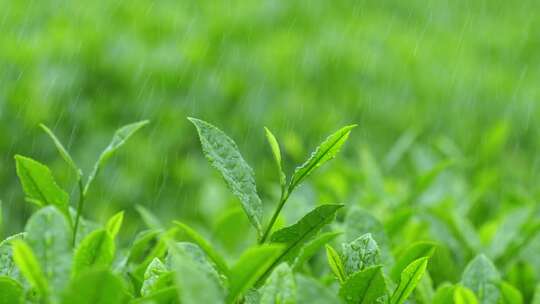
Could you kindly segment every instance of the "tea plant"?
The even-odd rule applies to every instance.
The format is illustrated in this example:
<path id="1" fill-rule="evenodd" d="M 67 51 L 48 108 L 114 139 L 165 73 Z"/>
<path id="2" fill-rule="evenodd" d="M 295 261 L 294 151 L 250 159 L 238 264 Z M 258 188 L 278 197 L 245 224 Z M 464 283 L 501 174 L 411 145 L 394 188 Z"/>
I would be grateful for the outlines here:
<path id="1" fill-rule="evenodd" d="M 27 200 L 37 209 L 28 221 L 23 232 L 9 237 L 0 243 L 0 303 L 292 303 L 521 303 L 525 302 L 521 292 L 505 278 L 486 255 L 479 254 L 471 232 L 451 213 L 431 212 L 461 243 L 468 244 L 465 254 L 473 256 L 458 280 L 448 280 L 435 286 L 429 273 L 452 273 L 452 259 L 445 245 L 430 241 L 412 242 L 403 248 L 393 248 L 388 232 L 397 230 L 411 218 L 408 209 L 395 215 L 394 220 L 383 224 L 365 210 L 354 206 L 347 208 L 341 204 L 320 204 L 293 224 L 283 227 L 279 219 L 283 209 L 295 191 L 313 172 L 336 156 L 352 132 L 354 125 L 344 127 L 327 137 L 289 177 L 285 173 L 279 144 L 275 136 L 266 128 L 266 135 L 275 163 L 280 195 L 272 213 L 266 218 L 262 200 L 258 194 L 253 171 L 241 155 L 234 141 L 218 128 L 202 120 L 189 118 L 197 130 L 204 154 L 210 163 L 221 175 L 232 192 L 237 198 L 246 217 L 258 236 L 239 256 L 226 253 L 213 241 L 179 220 L 167 226 L 142 206 L 135 207 L 148 228 L 139 233 L 128 248 L 116 250 L 116 237 L 121 231 L 123 212 L 119 212 L 104 223 L 96 223 L 82 217 L 88 191 L 108 159 L 136 132 L 149 122 L 143 121 L 122 127 L 115 133 L 111 142 L 99 157 L 90 174 L 85 175 L 55 135 L 47 127 L 41 126 L 53 141 L 60 155 L 75 173 L 78 190 L 73 208 L 68 194 L 56 183 L 50 170 L 38 161 L 19 155 L 15 156 L 17 172 Z M 507 246 L 498 251 L 496 262 L 513 268 L 512 258 L 539 228 L 534 220 L 523 226 L 524 238 L 507 241 Z M 415 195 L 419 195 L 445 165 L 419 178 Z M 326 250 L 326 261 L 319 259 Z M 519 268 L 515 276 L 522 277 Z M 540 301 L 537 294 L 533 301 Z"/>

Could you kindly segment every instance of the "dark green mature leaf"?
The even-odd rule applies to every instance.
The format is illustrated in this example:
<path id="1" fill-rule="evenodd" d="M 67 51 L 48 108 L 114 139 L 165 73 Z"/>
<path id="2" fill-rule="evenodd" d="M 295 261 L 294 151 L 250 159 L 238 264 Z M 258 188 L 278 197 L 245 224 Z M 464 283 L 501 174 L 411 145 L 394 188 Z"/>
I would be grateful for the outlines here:
<path id="1" fill-rule="evenodd" d="M 24 303 L 24 291 L 22 285 L 16 281 L 11 278 L 4 276 L 0 276 L 0 304 L 20 304 Z"/>
<path id="2" fill-rule="evenodd" d="M 100 155 L 91 172 L 84 188 L 84 194 L 86 194 L 89 188 L 103 166 L 110 157 L 123 145 L 124 145 L 129 138 L 140 129 L 150 122 L 147 120 L 142 121 L 126 125 L 122 127 L 115 132 L 111 141 L 109 144 Z"/>
<path id="3" fill-rule="evenodd" d="M 285 262 L 276 267 L 264 285 L 261 289 L 261 293 L 260 304 L 296 304 L 296 285 L 292 270 Z"/>
<path id="4" fill-rule="evenodd" d="M 337 204 L 328 204 L 319 206 L 307 214 L 295 224 L 277 231 L 272 234 L 270 242 L 286 244 L 286 248 L 279 260 L 279 262 L 284 261 L 292 261 L 305 243 L 315 236 L 324 226 L 331 222 L 338 210 L 343 207 L 343 205 Z"/>
<path id="5" fill-rule="evenodd" d="M 289 193 L 301 183 L 305 178 L 322 165 L 336 156 L 342 146 L 346 141 L 351 131 L 357 125 L 352 125 L 348 126 L 345 126 L 328 137 L 321 143 L 311 155 L 307 161 L 300 166 L 296 168 L 288 187 Z"/>
<path id="6" fill-rule="evenodd" d="M 195 126 L 198 132 L 204 154 L 211 164 L 215 168 L 220 172 L 231 190 L 239 199 L 245 212 L 253 225 L 260 234 L 262 231 L 262 203 L 257 193 L 253 170 L 245 161 L 239 151 L 234 141 L 218 128 L 204 121 L 194 118 L 188 118 Z"/>
<path id="7" fill-rule="evenodd" d="M 115 239 L 117 235 L 121 228 L 124 217 L 124 211 L 120 211 L 114 215 L 107 221 L 106 228 L 107 231 L 110 235 L 112 239 Z"/>
<path id="8" fill-rule="evenodd" d="M 479 302 L 478 301 L 473 291 L 466 287 L 459 285 L 458 285 L 454 288 L 453 295 L 453 299 L 455 304 L 476 304 Z"/>
<path id="9" fill-rule="evenodd" d="M 339 291 L 339 296 L 347 303 L 358 304 L 382 303 L 388 298 L 386 283 L 382 271 L 382 267 L 380 266 L 372 266 L 355 273 L 348 278 L 341 287 Z"/>
<path id="10" fill-rule="evenodd" d="M 48 206 L 35 212 L 27 223 L 25 229 L 27 234 L 25 240 L 35 254 L 37 259 L 41 265 L 45 276 L 51 286 L 51 292 L 55 295 L 62 291 L 67 284 L 69 279 L 72 261 L 72 234 L 71 229 L 64 215 L 59 212 L 54 206 Z"/>
<path id="11" fill-rule="evenodd" d="M 55 145 L 60 155 L 69 166 L 75 173 L 77 175 L 77 179 L 80 179 L 82 176 L 82 171 L 76 164 L 67 150 L 60 141 L 55 135 L 48 127 L 43 124 L 40 124 L 40 126 L 51 139 Z"/>
<path id="12" fill-rule="evenodd" d="M 501 297 L 497 283 L 500 279 L 500 276 L 496 268 L 490 260 L 484 255 L 479 255 L 472 260 L 467 266 L 463 272 L 462 281 L 463 286 L 471 289 L 478 297 L 479 303 L 486 304 L 498 303 Z"/>
<path id="13" fill-rule="evenodd" d="M 69 304 L 75 303 L 79 304 L 119 304 L 128 303 L 130 298 L 122 281 L 121 278 L 114 274 L 109 270 L 97 270 L 82 274 L 73 281 L 64 298 L 62 304 Z"/>
<path id="14" fill-rule="evenodd" d="M 399 257 L 393 267 L 391 271 L 391 278 L 396 281 L 398 281 L 403 270 L 413 261 L 423 257 L 431 257 L 435 251 L 436 245 L 430 242 L 418 242 L 407 247 L 404 251 Z"/>
<path id="15" fill-rule="evenodd" d="M 67 215 L 68 215 L 69 202 L 69 195 L 57 185 L 49 168 L 42 164 L 32 159 L 19 155 L 15 155 L 17 173 L 25 193 L 27 200 L 41 207 L 49 205 L 55 206 Z"/>
<path id="16" fill-rule="evenodd" d="M 20 240 L 16 240 L 12 242 L 13 250 L 13 257 L 16 264 L 18 268 L 26 279 L 36 290 L 43 298 L 47 297 L 49 293 L 49 286 L 46 278 L 44 274 L 41 266 L 32 250 L 24 241 Z"/>
<path id="17" fill-rule="evenodd" d="M 321 249 L 325 245 L 332 240 L 338 236 L 342 234 L 342 232 L 326 232 L 322 233 L 306 244 L 300 251 L 298 255 L 295 259 L 293 265 L 293 269 L 297 271 L 301 269 L 303 265 Z"/>
<path id="18" fill-rule="evenodd" d="M 190 243 L 177 243 L 170 250 L 175 271 L 176 284 L 179 291 L 179 299 L 182 304 L 218 303 L 224 303 L 225 293 L 223 279 L 218 273 L 215 267 L 207 257 L 205 253 L 197 245 Z"/>
<path id="19" fill-rule="evenodd" d="M 282 164 L 281 151 L 277 140 L 270 130 L 269 129 L 265 127 L 265 132 L 267 140 L 271 148 L 274 160 L 276 164 L 276 166 L 278 170 L 279 178 L 281 187 L 284 188 L 286 184 L 286 176 L 282 168 Z"/>
<path id="20" fill-rule="evenodd" d="M 230 282 L 229 293 L 227 297 L 227 303 L 232 303 L 257 283 L 261 284 L 266 275 L 271 272 L 276 262 L 283 253 L 284 247 L 280 245 L 272 244 L 264 244 L 259 246 L 248 249 L 238 260 L 234 266 L 230 269 Z"/>
<path id="21" fill-rule="evenodd" d="M 365 268 L 379 264 L 380 260 L 380 255 L 378 246 L 376 242 L 369 233 L 363 235 L 351 242 L 342 244 L 342 258 L 346 275 L 348 276 Z"/>
<path id="22" fill-rule="evenodd" d="M 222 257 L 212 246 L 207 240 L 194 230 L 190 227 L 183 223 L 176 220 L 174 223 L 178 229 L 178 238 L 182 240 L 188 241 L 197 244 L 216 265 L 218 269 L 222 274 L 227 275 L 229 271 L 228 267 L 225 261 Z"/>
<path id="23" fill-rule="evenodd" d="M 327 303 L 337 304 L 342 303 L 341 299 L 333 292 L 327 287 L 322 285 L 316 280 L 313 278 L 298 274 L 295 276 L 297 284 L 297 295 L 299 304 L 307 303 L 312 304 L 329 304 Z"/>
<path id="24" fill-rule="evenodd" d="M 24 239 L 24 233 L 20 233 L 9 237 L 4 240 L 0 242 L 0 276 L 5 276 L 13 278 L 20 281 L 20 274 L 18 269 L 15 265 L 13 258 L 12 242 L 16 240 L 20 240 Z"/>
<path id="25" fill-rule="evenodd" d="M 429 257 L 424 257 L 414 261 L 405 268 L 402 272 L 400 277 L 400 281 L 390 300 L 390 304 L 401 304 L 405 302 L 411 293 L 412 293 L 424 274 L 425 273 Z"/>
<path id="26" fill-rule="evenodd" d="M 337 252 L 331 245 L 328 244 L 325 246 L 326 250 L 327 260 L 331 270 L 339 281 L 339 282 L 343 284 L 346 280 L 347 279 L 347 275 L 345 271 L 343 263 L 340 256 Z"/>
<path id="27" fill-rule="evenodd" d="M 115 251 L 115 246 L 114 241 L 109 232 L 103 229 L 99 229 L 91 233 L 84 238 L 75 251 L 73 267 L 73 275 L 76 276 L 86 271 L 94 269 L 105 269 L 111 266 L 114 259 Z"/>

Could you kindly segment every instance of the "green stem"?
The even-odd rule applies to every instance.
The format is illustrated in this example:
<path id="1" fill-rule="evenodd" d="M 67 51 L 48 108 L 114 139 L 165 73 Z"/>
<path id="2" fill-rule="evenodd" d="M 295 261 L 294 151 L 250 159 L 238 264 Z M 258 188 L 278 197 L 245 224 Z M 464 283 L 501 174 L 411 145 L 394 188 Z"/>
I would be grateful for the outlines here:
<path id="1" fill-rule="evenodd" d="M 84 192 L 84 188 L 83 183 L 81 178 L 80 177 L 78 181 L 79 191 L 79 200 L 77 205 L 76 216 L 74 227 L 73 236 L 73 241 L 72 245 L 75 246 L 77 233 L 81 214 L 83 209 L 84 203 L 84 196 L 85 198 Z"/>
<path id="2" fill-rule="evenodd" d="M 269 235 L 281 211 L 284 205 L 288 199 L 290 194 L 289 190 L 285 191 L 282 191 L 281 197 L 277 207 L 273 214 L 271 219 L 263 235 L 259 241 L 259 245 L 265 242 Z"/>

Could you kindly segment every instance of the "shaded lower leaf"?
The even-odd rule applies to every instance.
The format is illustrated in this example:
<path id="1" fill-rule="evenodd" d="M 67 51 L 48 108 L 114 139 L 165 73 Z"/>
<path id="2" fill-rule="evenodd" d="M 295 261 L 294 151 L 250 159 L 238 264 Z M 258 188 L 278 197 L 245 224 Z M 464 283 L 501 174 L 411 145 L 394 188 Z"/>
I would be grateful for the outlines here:
<path id="1" fill-rule="evenodd" d="M 318 281 L 312 278 L 302 275 L 298 274 L 294 277 L 296 278 L 298 303 L 321 304 L 329 304 L 327 303 L 337 304 L 342 303 L 341 299 L 336 296 L 334 292 L 333 292 L 325 286 L 321 285 Z"/>
<path id="2" fill-rule="evenodd" d="M 419 242 L 414 244 L 413 244 L 406 248 L 396 261 L 391 271 L 391 278 L 396 281 L 399 280 L 400 275 L 403 270 L 412 262 L 417 259 L 424 257 L 431 257 L 435 250 L 435 244 L 430 242 Z"/>
<path id="3" fill-rule="evenodd" d="M 478 297 L 479 303 L 484 304 L 492 304 L 497 303 L 500 299 L 500 292 L 497 283 L 500 279 L 500 275 L 491 261 L 485 255 L 479 255 L 468 264 L 463 273 L 462 282 L 463 286 L 470 288 Z"/>
<path id="4" fill-rule="evenodd" d="M 290 267 L 285 262 L 276 267 L 266 282 L 261 289 L 261 293 L 260 304 L 296 304 L 296 282 L 295 284 L 293 273 Z"/>
<path id="5" fill-rule="evenodd" d="M 323 247 L 329 242 L 341 234 L 341 232 L 325 232 L 327 233 L 322 233 L 306 244 L 301 250 L 298 255 L 295 259 L 293 265 L 293 269 L 297 271 L 301 269 L 304 264 L 311 258 Z"/>
<path id="6" fill-rule="evenodd" d="M 0 276 L 0 304 L 22 304 L 24 301 L 24 291 L 22 285 L 13 279 L 5 276 Z"/>
<path id="7" fill-rule="evenodd" d="M 346 303 L 357 304 L 383 303 L 388 297 L 386 285 L 381 266 L 372 266 L 355 273 L 348 278 L 341 287 L 339 291 L 339 295 Z"/>
<path id="8" fill-rule="evenodd" d="M 77 275 L 87 270 L 91 269 L 102 268 L 104 269 L 109 267 L 113 263 L 115 252 L 115 246 L 114 241 L 110 233 L 105 230 L 101 229 L 93 232 L 86 236 L 81 242 L 75 251 L 73 267 L 73 275 Z"/>
<path id="9" fill-rule="evenodd" d="M 62 303 L 67 304 L 77 303 L 78 304 L 121 304 L 129 302 L 129 297 L 125 289 L 125 287 L 120 277 L 119 277 L 108 270 L 98 270 L 84 273 L 78 277 L 73 281 L 64 298 Z"/>

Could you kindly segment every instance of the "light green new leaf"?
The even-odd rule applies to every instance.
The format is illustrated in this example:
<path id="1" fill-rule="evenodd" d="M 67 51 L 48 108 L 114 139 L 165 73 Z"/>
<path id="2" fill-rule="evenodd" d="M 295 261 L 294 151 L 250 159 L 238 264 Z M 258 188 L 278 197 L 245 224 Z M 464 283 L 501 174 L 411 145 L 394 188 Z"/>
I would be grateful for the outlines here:
<path id="1" fill-rule="evenodd" d="M 306 244 L 300 251 L 298 255 L 295 259 L 293 265 L 293 269 L 296 271 L 300 270 L 304 264 L 311 258 L 323 247 L 329 242 L 341 234 L 343 232 L 326 232 L 322 233 Z"/>
<path id="2" fill-rule="evenodd" d="M 0 276 L 6 276 L 20 281 L 20 273 L 14 262 L 13 257 L 12 242 L 16 240 L 23 240 L 25 235 L 24 233 L 20 233 L 13 235 L 0 242 Z"/>
<path id="3" fill-rule="evenodd" d="M 540 304 L 540 283 L 536 285 L 533 297 L 531 304 Z"/>
<path id="4" fill-rule="evenodd" d="M 271 242 L 276 243 L 281 243 L 286 245 L 285 250 L 282 254 L 278 263 L 282 261 L 292 261 L 305 243 L 315 236 L 322 228 L 333 220 L 337 211 L 344 206 L 340 204 L 325 204 L 317 207 L 306 215 L 295 224 L 279 230 L 273 233 L 271 237 Z"/>
<path id="5" fill-rule="evenodd" d="M 269 129 L 265 127 L 265 132 L 267 140 L 271 148 L 274 160 L 276 164 L 276 166 L 278 170 L 279 178 L 281 187 L 284 188 L 286 184 L 286 176 L 283 171 L 282 167 L 282 163 L 281 152 L 278 141 Z"/>
<path id="6" fill-rule="evenodd" d="M 143 206 L 141 205 L 136 205 L 135 208 L 138 213 L 146 226 L 151 229 L 163 229 L 163 226 L 159 219 L 149 210 Z"/>
<path id="7" fill-rule="evenodd" d="M 253 169 L 246 163 L 239 151 L 235 142 L 222 131 L 216 127 L 204 121 L 193 118 L 188 118 L 195 126 L 198 132 L 204 154 L 214 168 L 218 170 L 235 196 L 237 196 L 252 225 L 256 228 L 260 234 L 262 231 L 262 203 L 257 193 Z"/>
<path id="8" fill-rule="evenodd" d="M 115 246 L 114 241 L 109 232 L 103 229 L 99 229 L 91 233 L 84 238 L 75 251 L 73 267 L 73 275 L 76 276 L 86 271 L 93 269 L 107 269 L 113 263 L 115 252 Z"/>
<path id="9" fill-rule="evenodd" d="M 72 262 L 72 233 L 71 228 L 64 215 L 57 210 L 54 206 L 48 206 L 35 212 L 28 221 L 25 227 L 26 235 L 25 241 L 32 250 L 42 267 L 45 276 L 51 287 L 51 291 L 55 297 L 62 291 L 67 284 L 69 279 Z"/>
<path id="10" fill-rule="evenodd" d="M 122 127 L 115 132 L 111 141 L 109 144 L 100 155 L 91 172 L 84 188 L 84 194 L 86 194 L 90 186 L 98 174 L 101 168 L 112 155 L 123 145 L 124 145 L 129 138 L 140 129 L 150 122 L 147 120 L 142 121 L 126 125 Z"/>
<path id="11" fill-rule="evenodd" d="M 44 275 L 43 270 L 31 248 L 23 241 L 19 240 L 15 240 L 12 244 L 13 248 L 13 257 L 16 264 L 19 269 L 28 282 L 31 284 L 44 299 L 48 296 L 49 288 L 47 280 Z"/>
<path id="12" fill-rule="evenodd" d="M 227 303 L 232 303 L 257 283 L 262 284 L 263 278 L 275 267 L 275 263 L 282 254 L 284 248 L 280 245 L 272 244 L 266 244 L 248 249 L 238 260 L 234 266 L 230 269 L 230 283 L 229 292 L 227 298 Z"/>
<path id="13" fill-rule="evenodd" d="M 433 303 L 442 304 L 454 304 L 454 294 L 455 286 L 447 282 L 442 284 L 437 288 L 433 298 Z"/>
<path id="14" fill-rule="evenodd" d="M 162 236 L 164 232 L 158 229 L 152 229 L 150 230 L 144 230 L 137 234 L 129 252 L 127 261 L 128 267 L 132 269 L 131 273 L 133 277 L 142 283 L 144 277 L 144 273 L 151 262 L 155 257 L 161 258 L 164 257 L 167 251 L 167 247 Z"/>
<path id="15" fill-rule="evenodd" d="M 144 276 L 144 280 L 140 292 L 143 297 L 153 294 L 161 290 L 169 287 L 172 283 L 172 273 L 158 258 L 154 258 L 146 270 Z"/>
<path id="16" fill-rule="evenodd" d="M 295 188 L 310 174 L 319 167 L 336 156 L 342 146 L 346 141 L 351 131 L 357 125 L 351 125 L 349 126 L 345 126 L 328 137 L 321 143 L 311 155 L 307 161 L 300 166 L 296 168 L 289 184 L 288 190 L 289 194 Z"/>
<path id="17" fill-rule="evenodd" d="M 499 285 L 501 293 L 501 298 L 499 302 L 499 303 L 504 304 L 523 304 L 523 297 L 518 289 L 510 284 L 506 282 L 502 281 Z"/>
<path id="18" fill-rule="evenodd" d="M 464 270 L 461 283 L 464 286 L 471 289 L 478 297 L 479 303 L 484 304 L 494 304 L 499 302 L 500 298 L 500 291 L 496 283 L 500 280 L 500 276 L 494 264 L 484 255 L 479 255 L 470 262 Z"/>
<path id="19" fill-rule="evenodd" d="M 351 242 L 342 244 L 342 257 L 344 269 L 347 276 L 351 275 L 356 272 L 368 267 L 376 265 L 380 263 L 380 255 L 378 246 L 376 242 L 369 233 L 363 235 Z"/>
<path id="20" fill-rule="evenodd" d="M 223 258 L 213 247 L 206 239 L 193 229 L 185 224 L 178 221 L 174 221 L 174 223 L 178 229 L 178 234 L 177 238 L 181 240 L 192 242 L 198 245 L 206 254 L 216 265 L 220 273 L 228 276 L 229 270 L 227 264 Z"/>
<path id="21" fill-rule="evenodd" d="M 285 262 L 276 267 L 266 282 L 261 289 L 261 293 L 260 304 L 296 304 L 296 285 L 292 270 Z"/>
<path id="22" fill-rule="evenodd" d="M 112 238 L 113 239 L 115 239 L 122 225 L 123 220 L 124 216 L 124 211 L 120 211 L 111 217 L 108 221 L 106 225 L 106 229 Z"/>
<path id="23" fill-rule="evenodd" d="M 398 281 L 400 277 L 402 271 L 413 261 L 423 257 L 431 257 L 435 251 L 436 245 L 430 242 L 418 242 L 411 245 L 404 250 L 400 255 L 393 267 L 390 274 L 393 280 Z"/>
<path id="24" fill-rule="evenodd" d="M 390 304 L 401 304 L 405 302 L 411 293 L 412 293 L 424 274 L 425 273 L 429 257 L 424 257 L 414 261 L 405 268 L 402 272 L 400 277 L 400 281 L 390 300 Z"/>
<path id="25" fill-rule="evenodd" d="M 181 304 L 220 303 L 224 303 L 225 294 L 223 278 L 218 273 L 215 267 L 207 257 L 205 253 L 196 245 L 191 243 L 176 243 L 170 250 L 175 271 L 175 282 L 179 291 L 179 299 Z"/>
<path id="26" fill-rule="evenodd" d="M 466 287 L 459 285 L 458 285 L 454 288 L 453 295 L 453 299 L 455 304 L 478 304 L 478 301 L 473 291 Z"/>
<path id="27" fill-rule="evenodd" d="M 0 276 L 0 304 L 24 304 L 24 292 L 23 288 L 21 284 L 11 278 L 4 276 Z"/>
<path id="28" fill-rule="evenodd" d="M 326 248 L 327 261 L 332 271 L 341 284 L 342 284 L 346 281 L 347 277 L 347 275 L 345 271 L 343 263 L 340 256 L 337 252 L 331 245 L 327 244 L 326 244 L 325 248 Z"/>
<path id="29" fill-rule="evenodd" d="M 310 277 L 305 276 L 297 273 L 295 277 L 297 285 L 297 303 L 322 304 L 326 304 L 330 303 L 334 304 L 338 304 L 342 303 L 341 299 L 333 292 L 327 287 L 323 285 L 316 280 Z"/>
<path id="30" fill-rule="evenodd" d="M 68 194 L 57 185 L 51 172 L 48 167 L 32 159 L 19 155 L 15 156 L 17 174 L 19 178 L 28 201 L 33 203 L 41 207 L 49 205 L 55 206 L 68 216 L 69 198 Z"/>
<path id="31" fill-rule="evenodd" d="M 387 289 L 381 266 L 372 266 L 355 273 L 346 280 L 339 290 L 339 295 L 346 303 L 355 304 L 360 304 L 383 303 L 388 298 Z"/>
<path id="32" fill-rule="evenodd" d="M 75 173 L 77 175 L 77 179 L 80 180 L 82 176 L 82 171 L 76 164 L 67 150 L 60 141 L 55 135 L 48 127 L 43 124 L 38 125 L 43 129 L 45 133 L 49 136 L 55 145 L 60 155 L 68 165 Z"/>
<path id="33" fill-rule="evenodd" d="M 105 270 L 101 269 L 85 273 L 75 279 L 71 284 L 69 289 L 62 302 L 64 304 L 70 304 L 74 303 L 81 304 L 121 304 L 128 303 L 130 298 L 123 283 L 122 279 L 109 270 Z"/>

